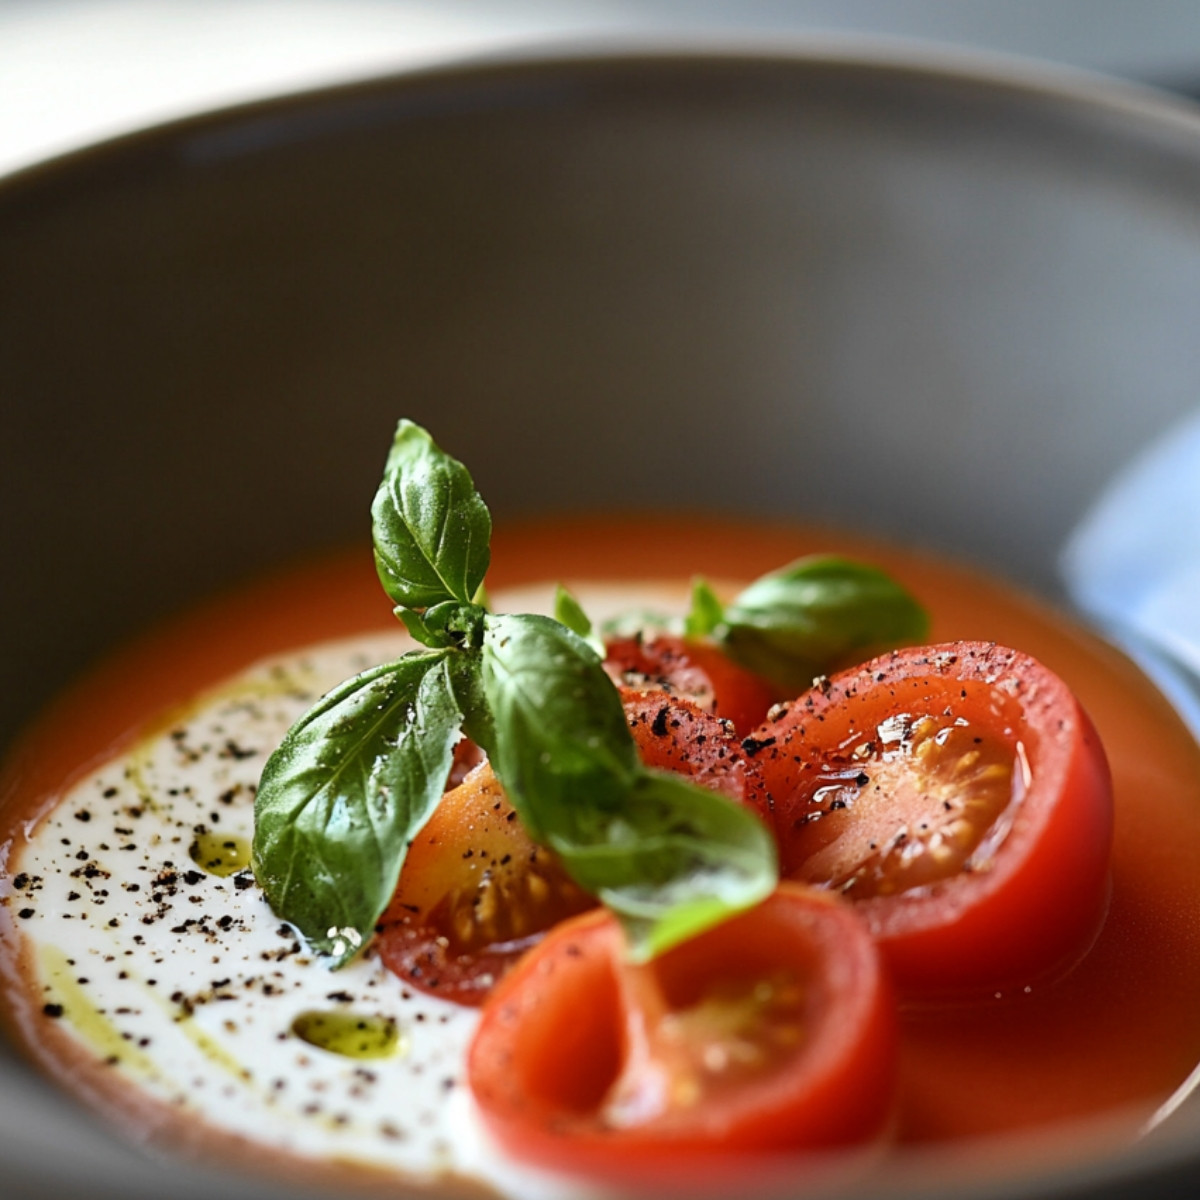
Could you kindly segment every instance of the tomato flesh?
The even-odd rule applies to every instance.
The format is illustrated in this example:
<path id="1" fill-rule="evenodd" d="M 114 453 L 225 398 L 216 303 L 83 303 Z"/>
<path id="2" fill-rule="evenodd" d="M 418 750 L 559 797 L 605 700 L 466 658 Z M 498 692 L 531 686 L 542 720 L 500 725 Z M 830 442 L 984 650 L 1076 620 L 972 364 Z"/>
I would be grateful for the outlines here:
<path id="1" fill-rule="evenodd" d="M 962 872 L 984 869 L 1008 833 L 1004 810 L 1020 804 L 1023 774 L 1016 768 L 1022 748 L 962 717 L 900 714 L 826 756 L 792 802 L 785 870 L 800 880 L 828 886 L 855 900 L 895 894 L 949 879 Z"/>
<path id="2" fill-rule="evenodd" d="M 627 963 L 621 929 L 607 912 L 590 913 L 557 928 L 510 973 L 486 1004 L 468 1056 L 468 1080 L 487 1123 L 510 1152 L 533 1162 L 626 1182 L 651 1179 L 660 1170 L 676 1179 L 689 1162 L 735 1152 L 840 1146 L 872 1138 L 882 1127 L 891 1110 L 895 1047 L 894 1007 L 876 949 L 861 922 L 844 903 L 794 884 L 784 884 L 764 903 L 640 966 Z"/>
<path id="3" fill-rule="evenodd" d="M 479 1004 L 512 963 L 551 925 L 593 906 L 595 901 L 571 881 L 553 853 L 530 840 L 487 763 L 472 770 L 461 784 L 447 793 L 408 851 L 396 893 L 379 926 L 379 949 L 386 966 L 413 986 L 462 1004 Z"/>
<path id="4" fill-rule="evenodd" d="M 1033 658 L 984 642 L 895 651 L 827 681 L 777 711 L 744 743 L 756 754 L 775 804 L 783 870 L 787 876 L 840 892 L 855 903 L 888 955 L 899 983 L 912 993 L 987 989 L 1031 982 L 1062 971 L 1083 954 L 1098 930 L 1105 908 L 1112 829 L 1112 794 L 1106 759 L 1090 721 L 1063 683 Z"/>
<path id="5" fill-rule="evenodd" d="M 731 721 L 738 733 L 745 735 L 761 722 L 778 696 L 768 682 L 732 661 L 717 645 L 701 640 L 663 634 L 648 637 L 643 635 L 607 640 L 605 666 L 618 686 L 640 690 L 660 690 L 690 702 L 712 715 Z"/>

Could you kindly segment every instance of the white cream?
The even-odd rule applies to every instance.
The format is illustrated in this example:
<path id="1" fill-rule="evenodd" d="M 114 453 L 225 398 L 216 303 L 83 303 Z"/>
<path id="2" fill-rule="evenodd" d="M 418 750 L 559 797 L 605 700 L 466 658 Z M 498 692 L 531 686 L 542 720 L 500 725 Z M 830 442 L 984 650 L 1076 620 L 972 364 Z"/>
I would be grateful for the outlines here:
<path id="1" fill-rule="evenodd" d="M 293 932 L 270 911 L 247 868 L 225 876 L 209 873 L 192 856 L 195 842 L 205 863 L 217 852 L 245 853 L 252 835 L 254 790 L 265 760 L 289 727 L 324 691 L 367 666 L 397 656 L 413 644 L 399 634 L 324 644 L 253 666 L 162 724 L 160 730 L 76 785 L 15 850 L 13 911 L 19 931 L 34 949 L 36 983 L 48 1016 L 123 1079 L 186 1117 L 300 1158 L 349 1161 L 427 1180 L 447 1175 L 471 1175 L 507 1194 L 527 1196 L 563 1187 L 514 1167 L 481 1133 L 464 1082 L 464 1056 L 478 1013 L 407 988 L 369 953 L 335 974 L 311 959 Z M 388 1057 L 358 1059 L 316 1048 L 292 1031 L 297 1018 L 308 1012 L 353 1014 L 395 1029 L 394 1050 Z M 596 618 L 633 607 L 680 605 L 679 593 L 606 587 L 578 589 Z M 542 587 L 502 597 L 509 611 L 546 610 L 550 593 Z"/>

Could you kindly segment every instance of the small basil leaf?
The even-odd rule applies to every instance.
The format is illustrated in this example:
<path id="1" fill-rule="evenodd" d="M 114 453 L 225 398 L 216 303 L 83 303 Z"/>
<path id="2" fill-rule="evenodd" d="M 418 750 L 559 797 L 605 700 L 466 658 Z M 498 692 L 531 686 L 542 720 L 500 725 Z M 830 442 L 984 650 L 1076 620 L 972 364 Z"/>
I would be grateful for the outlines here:
<path id="1" fill-rule="evenodd" d="M 422 428 L 404 419 L 398 425 L 382 481 L 372 507 L 375 559 L 380 580 L 391 599 L 401 607 L 423 609 L 451 599 L 469 605 L 481 587 L 489 563 L 490 515 L 465 466 L 440 450 Z"/>
<path id="2" fill-rule="evenodd" d="M 592 649 L 603 659 L 605 654 L 604 642 L 599 638 L 593 636 L 593 624 L 576 598 L 560 583 L 556 588 L 554 611 L 555 619 L 585 640 Z"/>
<path id="3" fill-rule="evenodd" d="M 566 828 L 548 839 L 577 883 L 617 913 L 626 929 L 632 958 L 643 962 L 767 897 L 777 884 L 778 866 L 774 837 L 754 814 L 710 790 L 696 786 L 675 775 L 644 771 L 634 782 L 619 810 L 607 811 L 588 805 L 573 810 Z"/>
<path id="4" fill-rule="evenodd" d="M 331 956 L 335 966 L 349 960 L 368 939 L 395 889 L 409 840 L 422 827 L 442 794 L 463 719 L 450 680 L 449 652 L 414 652 L 395 662 L 366 671 L 336 688 L 295 724 L 264 767 L 255 804 L 253 870 L 274 911 L 297 927 L 317 952 Z"/>
<path id="5" fill-rule="evenodd" d="M 693 583 L 690 609 L 685 621 L 684 629 L 686 636 L 694 638 L 709 637 L 720 625 L 724 618 L 724 607 L 707 582 L 697 578 Z"/>
<path id="6" fill-rule="evenodd" d="M 542 842 L 573 805 L 584 803 L 601 808 L 618 806 L 640 765 L 619 696 L 601 665 L 598 655 L 580 636 L 547 616 L 504 615 L 486 618 L 482 654 L 482 683 L 493 725 L 489 741 L 481 742 L 530 836 Z"/>
<path id="7" fill-rule="evenodd" d="M 732 657 L 793 693 L 810 686 L 813 678 L 846 663 L 854 654 L 925 640 L 929 631 L 927 614 L 909 593 L 880 569 L 835 556 L 816 556 L 802 559 L 777 572 L 765 575 L 736 597 L 724 612 L 724 624 L 716 631 Z"/>

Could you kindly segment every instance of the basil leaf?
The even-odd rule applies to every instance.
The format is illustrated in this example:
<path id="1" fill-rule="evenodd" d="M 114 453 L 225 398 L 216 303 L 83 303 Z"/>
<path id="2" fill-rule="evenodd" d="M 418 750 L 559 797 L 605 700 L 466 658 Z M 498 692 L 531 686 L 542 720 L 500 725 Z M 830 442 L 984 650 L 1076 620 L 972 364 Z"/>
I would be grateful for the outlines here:
<path id="1" fill-rule="evenodd" d="M 600 638 L 593 636 L 593 624 L 575 597 L 560 583 L 556 588 L 554 608 L 554 618 L 585 640 L 590 647 L 603 659 L 605 655 L 605 646 Z"/>
<path id="2" fill-rule="evenodd" d="M 448 600 L 470 604 L 480 588 L 490 561 L 491 517 L 465 466 L 440 450 L 422 428 L 404 419 L 398 425 L 382 480 L 372 507 L 375 560 L 381 582 L 394 603 L 405 608 L 426 608 Z"/>
<path id="3" fill-rule="evenodd" d="M 927 639 L 929 618 L 914 598 L 880 569 L 836 556 L 816 556 L 796 561 L 781 570 L 762 577 L 737 596 L 724 612 L 723 625 L 715 632 L 733 658 L 793 693 L 811 685 L 813 678 L 841 665 L 854 655 Z"/>
<path id="4" fill-rule="evenodd" d="M 636 778 L 617 811 L 586 804 L 573 807 L 562 830 L 553 832 L 548 840 L 575 881 L 619 915 L 626 931 L 633 960 L 645 961 L 763 899 L 773 891 L 779 874 L 774 838 L 756 815 L 713 791 L 695 786 L 677 775 L 644 771 Z"/>
<path id="5" fill-rule="evenodd" d="M 463 720 L 452 685 L 450 657 L 464 657 L 447 651 L 414 652 L 395 662 L 371 669 L 337 687 L 293 726 L 264 768 L 255 802 L 254 872 L 272 908 L 299 929 L 315 950 L 343 964 L 370 938 L 377 920 L 394 893 L 409 841 L 422 826 L 442 795 Z"/>
<path id="6" fill-rule="evenodd" d="M 702 578 L 693 581 L 690 610 L 685 620 L 684 630 L 686 637 L 699 638 L 710 636 L 724 621 L 724 607 L 710 586 Z"/>
<path id="7" fill-rule="evenodd" d="M 481 742 L 530 836 L 542 842 L 573 804 L 587 803 L 602 808 L 617 808 L 640 766 L 619 696 L 601 665 L 599 656 L 580 636 L 551 618 L 533 615 L 487 616 L 482 649 L 482 684 L 493 726 L 489 741 Z"/>

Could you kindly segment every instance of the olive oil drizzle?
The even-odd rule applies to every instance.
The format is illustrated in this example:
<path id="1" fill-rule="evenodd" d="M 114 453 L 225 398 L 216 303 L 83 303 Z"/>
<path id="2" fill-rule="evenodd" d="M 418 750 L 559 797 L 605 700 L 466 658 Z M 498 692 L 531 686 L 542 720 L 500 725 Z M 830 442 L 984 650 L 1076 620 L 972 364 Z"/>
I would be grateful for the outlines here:
<path id="1" fill-rule="evenodd" d="M 320 1050 L 358 1060 L 368 1060 L 388 1058 L 408 1051 L 408 1039 L 402 1033 L 396 1021 L 391 1017 L 347 1011 L 322 1011 L 310 1010 L 301 1013 L 292 1021 L 291 1032 L 298 1038 Z"/>

